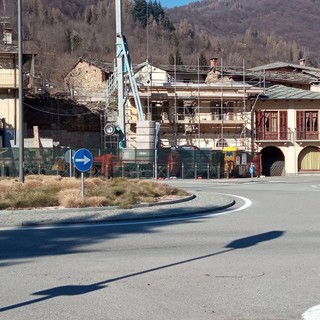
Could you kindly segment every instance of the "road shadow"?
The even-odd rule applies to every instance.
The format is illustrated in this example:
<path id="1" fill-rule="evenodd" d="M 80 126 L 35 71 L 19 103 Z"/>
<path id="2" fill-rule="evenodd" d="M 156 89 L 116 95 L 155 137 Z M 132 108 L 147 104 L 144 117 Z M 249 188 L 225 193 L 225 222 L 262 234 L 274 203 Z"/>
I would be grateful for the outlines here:
<path id="1" fill-rule="evenodd" d="M 0 231 L 0 267 L 4 266 L 19 260 L 47 256 L 87 252 L 89 246 L 99 242 L 120 237 L 125 234 L 142 233 L 149 233 L 160 232 L 154 229 L 160 225 L 193 223 L 194 224 L 198 223 L 202 220 L 201 213 L 213 213 L 215 208 L 211 206 L 203 206 L 200 211 L 196 206 L 190 207 L 185 207 L 181 206 L 173 209 L 169 207 L 164 207 L 154 216 L 154 210 L 145 209 L 144 215 L 157 219 L 162 219 L 162 222 L 152 223 L 149 218 L 148 223 L 137 223 L 132 225 L 126 224 L 121 225 L 121 222 L 125 222 L 124 218 L 135 214 L 132 210 L 125 210 L 114 216 L 114 221 L 104 220 L 99 220 L 99 213 L 92 213 L 89 215 L 79 213 L 77 217 L 63 219 L 59 222 L 50 224 L 48 227 L 42 224 L 33 222 L 27 223 L 17 231 L 13 229 L 5 229 Z M 132 222 L 145 220 L 144 216 L 140 215 L 134 219 L 126 220 Z M 170 221 L 164 217 L 183 217 L 183 220 Z M 106 224 L 118 222 L 118 226 L 109 226 Z M 70 232 L 70 225 L 74 226 Z M 37 226 L 42 227 L 37 230 Z M 1 264 L 2 261 L 7 264 Z M 199 213 L 195 214 L 196 210 Z"/>
<path id="2" fill-rule="evenodd" d="M 128 274 L 87 285 L 68 285 L 51 288 L 37 292 L 32 293 L 32 295 L 41 297 L 30 300 L 0 308 L 0 312 L 3 312 L 22 307 L 58 297 L 65 296 L 74 296 L 81 295 L 106 288 L 109 283 L 115 282 L 153 272 L 160 271 L 164 269 L 170 268 L 200 260 L 209 258 L 236 250 L 243 249 L 258 245 L 264 242 L 274 240 L 284 235 L 285 231 L 271 231 L 269 232 L 263 233 L 247 237 L 234 240 L 225 246 L 226 249 L 216 252 L 172 263 Z"/>
<path id="3" fill-rule="evenodd" d="M 273 240 L 280 237 L 284 234 L 284 231 L 272 231 L 264 233 L 263 233 L 235 240 L 228 244 L 225 248 L 238 249 L 248 248 L 249 247 L 254 246 L 262 242 Z"/>

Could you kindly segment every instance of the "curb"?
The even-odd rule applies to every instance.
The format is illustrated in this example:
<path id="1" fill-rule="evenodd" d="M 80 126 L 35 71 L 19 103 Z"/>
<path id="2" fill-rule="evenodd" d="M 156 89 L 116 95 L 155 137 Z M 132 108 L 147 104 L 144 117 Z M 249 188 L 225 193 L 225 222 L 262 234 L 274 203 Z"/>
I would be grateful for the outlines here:
<path id="1" fill-rule="evenodd" d="M 158 206 L 160 205 L 175 204 L 183 202 L 186 202 L 192 200 L 196 198 L 196 195 L 193 194 L 193 195 L 178 199 L 170 200 L 159 202 L 150 203 L 134 205 L 129 208 L 132 209 L 137 208 L 150 207 Z"/>
<path id="2" fill-rule="evenodd" d="M 190 210 L 191 211 L 183 213 L 163 214 L 145 215 L 136 216 L 131 218 L 123 219 L 112 219 L 112 217 L 109 218 L 104 220 L 98 220 L 101 221 L 105 221 L 103 222 L 112 221 L 114 222 L 119 221 L 133 221 L 148 220 L 152 220 L 158 218 L 164 218 L 184 217 L 196 214 L 203 214 L 215 211 L 222 210 L 226 209 L 236 204 L 235 199 L 228 204 L 219 206 L 214 206 L 209 208 L 205 208 L 201 209 L 202 208 Z"/>
<path id="3" fill-rule="evenodd" d="M 153 208 L 153 212 L 133 212 L 131 214 L 125 210 L 153 207 L 160 207 L 166 205 L 177 204 L 190 201 L 199 198 L 194 194 L 184 198 L 164 201 L 159 203 L 138 204 L 127 209 L 122 209 L 118 207 L 98 207 L 61 209 L 57 208 L 46 210 L 41 209 L 27 210 L 16 210 L 0 211 L 0 218 L 6 216 L 12 220 L 10 221 L 4 222 L 0 220 L 0 227 L 3 228 L 17 227 L 56 226 L 83 224 L 89 224 L 113 222 L 129 222 L 158 219 L 164 219 L 180 217 L 185 217 L 197 214 L 203 214 L 219 210 L 223 210 L 232 206 L 236 203 L 235 200 L 227 196 L 218 204 L 213 204 L 210 206 L 203 207 L 196 202 L 195 206 L 183 212 L 178 212 L 174 209 L 179 209 L 179 206 L 173 208 L 172 212 L 162 213 Z M 119 214 L 103 216 L 103 211 L 116 211 L 116 210 L 120 211 Z M 89 214 L 83 217 L 71 215 L 77 213 L 87 213 Z M 72 214 L 68 216 L 64 216 L 62 215 L 68 213 Z M 52 212 L 55 216 L 49 216 Z M 61 212 L 62 216 L 56 216 Z M 40 218 L 37 214 L 42 215 Z M 121 217 L 122 212 L 123 216 Z"/>

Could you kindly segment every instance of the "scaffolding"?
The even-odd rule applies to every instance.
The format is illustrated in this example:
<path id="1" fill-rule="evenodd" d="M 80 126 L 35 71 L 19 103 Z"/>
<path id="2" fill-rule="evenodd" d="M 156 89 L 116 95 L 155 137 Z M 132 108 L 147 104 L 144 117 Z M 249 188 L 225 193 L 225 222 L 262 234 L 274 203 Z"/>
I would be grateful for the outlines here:
<path id="1" fill-rule="evenodd" d="M 206 82 L 208 69 L 202 66 L 190 66 L 164 65 L 154 66 L 147 62 L 135 67 L 135 75 L 141 101 L 141 109 L 146 119 L 161 122 L 160 136 L 163 146 L 193 145 L 201 148 L 206 147 L 218 150 L 226 146 L 235 146 L 243 150 L 249 151 L 251 147 L 251 110 L 252 100 L 262 91 L 261 78 L 254 80 L 251 74 L 246 74 L 244 65 L 240 67 L 219 66 L 216 82 Z M 134 94 L 127 90 L 127 100 L 126 119 L 127 131 L 132 133 L 131 141 L 134 141 L 136 123 L 139 118 L 133 98 Z M 133 142 L 130 147 L 135 147 Z"/>

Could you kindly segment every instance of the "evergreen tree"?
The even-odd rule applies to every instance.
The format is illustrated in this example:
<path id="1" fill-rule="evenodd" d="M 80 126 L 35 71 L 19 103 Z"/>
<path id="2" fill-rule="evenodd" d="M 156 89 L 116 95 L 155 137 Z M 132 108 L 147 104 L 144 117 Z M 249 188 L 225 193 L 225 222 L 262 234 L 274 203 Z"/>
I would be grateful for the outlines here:
<path id="1" fill-rule="evenodd" d="M 173 54 L 171 53 L 170 53 L 168 61 L 169 63 L 169 65 L 174 65 L 175 63 L 175 59 Z"/>
<path id="2" fill-rule="evenodd" d="M 155 0 L 151 4 L 151 12 L 153 16 L 157 23 L 161 22 L 163 21 L 165 17 L 165 13 L 160 3 Z"/>
<path id="3" fill-rule="evenodd" d="M 176 52 L 176 60 L 175 62 L 177 62 L 174 64 L 178 65 L 182 65 L 184 64 L 180 53 L 178 49 Z"/>
<path id="4" fill-rule="evenodd" d="M 318 68 L 318 63 L 316 59 L 311 57 L 309 57 L 308 60 L 308 65 L 312 66 L 310 67 Z"/>
<path id="5" fill-rule="evenodd" d="M 184 64 L 180 53 L 179 50 L 176 50 L 175 54 L 170 53 L 169 58 L 169 64 L 172 65 L 182 65 Z"/>
<path id="6" fill-rule="evenodd" d="M 175 30 L 173 23 L 167 17 L 163 8 L 160 3 L 156 0 L 152 1 L 153 0 L 148 0 L 148 2 L 145 0 L 134 0 L 132 8 L 131 13 L 135 22 L 140 22 L 144 28 L 147 26 L 149 17 L 152 16 L 158 25 L 161 24 L 163 25 L 165 29 L 171 32 Z"/>
<path id="7" fill-rule="evenodd" d="M 203 51 L 200 52 L 199 61 L 199 65 L 202 66 L 208 66 L 208 61 Z"/>
<path id="8" fill-rule="evenodd" d="M 298 58 L 299 60 L 304 58 L 304 52 L 301 50 L 299 50 L 298 54 Z"/>
<path id="9" fill-rule="evenodd" d="M 134 0 L 133 6 L 131 11 L 134 21 L 137 22 L 137 21 L 141 23 L 144 29 L 147 25 L 148 21 L 148 5 L 146 1 L 144 0 Z"/>
<path id="10" fill-rule="evenodd" d="M 175 30 L 174 24 L 166 17 L 165 17 L 163 21 L 163 24 L 164 28 L 170 32 L 174 32 Z"/>
<path id="11" fill-rule="evenodd" d="M 93 12 L 92 8 L 88 8 L 90 9 L 86 12 L 86 20 L 87 24 L 91 25 L 93 21 Z"/>
<path id="12" fill-rule="evenodd" d="M 70 38 L 70 48 L 71 52 L 73 52 L 77 50 L 81 47 L 82 40 L 78 32 L 74 31 L 71 31 L 69 36 Z"/>

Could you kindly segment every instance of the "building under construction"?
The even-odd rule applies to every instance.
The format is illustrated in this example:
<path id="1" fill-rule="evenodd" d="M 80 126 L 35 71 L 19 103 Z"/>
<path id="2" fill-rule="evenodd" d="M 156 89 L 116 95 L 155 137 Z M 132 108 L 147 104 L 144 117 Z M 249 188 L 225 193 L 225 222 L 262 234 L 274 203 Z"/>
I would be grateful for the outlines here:
<path id="1" fill-rule="evenodd" d="M 153 66 L 148 61 L 136 67 L 135 74 L 144 120 L 160 123 L 160 143 L 162 147 L 174 147 L 186 145 L 215 150 L 221 150 L 224 146 L 236 147 L 245 151 L 251 151 L 251 111 L 257 97 L 264 93 L 264 88 L 257 80 L 254 85 L 239 80 L 240 76 L 245 80 L 245 75 L 240 71 L 233 74 L 229 72 L 224 75 L 224 70 L 216 65 L 210 68 L 186 66 Z M 130 148 L 138 148 L 139 136 L 137 128 L 141 122 L 129 83 L 128 84 L 125 114 L 126 146 Z M 111 88 L 107 93 L 106 122 L 117 124 L 117 113 L 112 112 L 117 109 L 117 98 L 116 85 L 111 83 L 116 79 L 111 76 L 108 81 L 107 88 Z M 105 136 L 105 148 L 117 148 L 114 138 Z"/>

